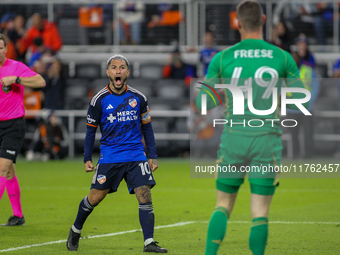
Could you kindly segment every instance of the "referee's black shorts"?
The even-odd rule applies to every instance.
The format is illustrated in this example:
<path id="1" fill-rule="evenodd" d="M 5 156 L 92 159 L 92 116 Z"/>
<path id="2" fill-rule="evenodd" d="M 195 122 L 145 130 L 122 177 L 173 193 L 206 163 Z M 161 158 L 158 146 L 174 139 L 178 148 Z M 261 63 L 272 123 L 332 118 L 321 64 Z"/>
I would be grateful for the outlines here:
<path id="1" fill-rule="evenodd" d="M 12 160 L 15 164 L 17 156 L 19 153 L 23 144 L 25 135 L 26 127 L 26 123 L 23 117 L 4 121 L 0 121 L 0 157 Z"/>

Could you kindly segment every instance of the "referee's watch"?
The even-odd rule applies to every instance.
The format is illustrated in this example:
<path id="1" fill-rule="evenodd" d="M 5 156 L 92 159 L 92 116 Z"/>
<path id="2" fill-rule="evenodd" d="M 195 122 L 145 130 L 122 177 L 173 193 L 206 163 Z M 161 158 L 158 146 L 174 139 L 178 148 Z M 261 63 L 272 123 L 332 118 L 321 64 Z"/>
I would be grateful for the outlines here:
<path id="1" fill-rule="evenodd" d="M 20 84 L 21 79 L 19 78 L 21 77 L 17 77 L 15 81 L 16 84 Z"/>

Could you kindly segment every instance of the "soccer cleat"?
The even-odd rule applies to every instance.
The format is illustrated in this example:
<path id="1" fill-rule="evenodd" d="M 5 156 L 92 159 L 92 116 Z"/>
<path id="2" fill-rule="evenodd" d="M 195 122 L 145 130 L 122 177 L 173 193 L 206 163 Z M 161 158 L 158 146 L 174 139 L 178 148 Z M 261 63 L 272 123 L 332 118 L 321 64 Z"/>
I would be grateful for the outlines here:
<path id="1" fill-rule="evenodd" d="M 151 242 L 151 243 L 145 246 L 144 247 L 143 252 L 147 252 L 160 253 L 167 253 L 167 249 L 159 247 L 157 244 L 159 243 L 157 242 Z"/>
<path id="2" fill-rule="evenodd" d="M 67 249 L 70 251 L 77 251 L 78 249 L 80 236 L 82 236 L 78 233 L 75 233 L 72 229 L 71 227 L 67 241 Z"/>
<path id="3" fill-rule="evenodd" d="M 17 216 L 11 216 L 8 221 L 7 223 L 0 225 L 3 226 L 23 226 L 25 225 L 25 221 L 24 217 L 21 218 Z"/>

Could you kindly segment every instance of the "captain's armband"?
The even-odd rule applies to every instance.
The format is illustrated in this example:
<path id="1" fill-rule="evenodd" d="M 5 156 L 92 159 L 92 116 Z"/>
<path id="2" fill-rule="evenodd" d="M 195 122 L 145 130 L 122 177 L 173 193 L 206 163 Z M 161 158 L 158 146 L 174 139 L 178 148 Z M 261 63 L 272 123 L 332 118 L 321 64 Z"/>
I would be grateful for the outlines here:
<path id="1" fill-rule="evenodd" d="M 148 109 L 145 113 L 141 114 L 141 120 L 142 124 L 146 124 L 150 122 L 151 122 L 151 117 L 149 107 Z"/>

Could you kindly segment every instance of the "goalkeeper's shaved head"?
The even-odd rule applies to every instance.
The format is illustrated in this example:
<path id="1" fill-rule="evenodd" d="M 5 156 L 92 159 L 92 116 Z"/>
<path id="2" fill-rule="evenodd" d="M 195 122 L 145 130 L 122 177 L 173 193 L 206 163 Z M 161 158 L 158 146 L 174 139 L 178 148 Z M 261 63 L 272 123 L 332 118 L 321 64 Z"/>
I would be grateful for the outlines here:
<path id="1" fill-rule="evenodd" d="M 259 29 L 263 24 L 263 13 L 262 8 L 259 2 L 252 0 L 244 0 L 237 5 L 236 10 L 236 14 L 237 18 L 241 23 L 244 29 L 248 31 L 255 31 Z"/>

